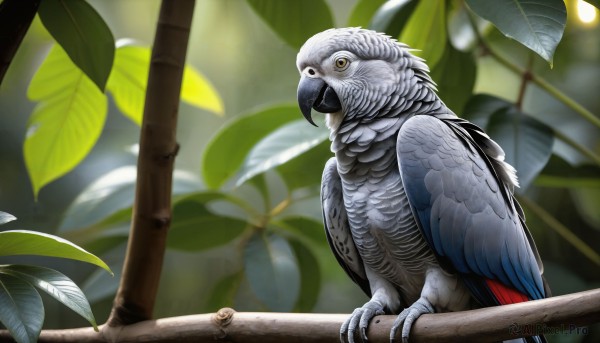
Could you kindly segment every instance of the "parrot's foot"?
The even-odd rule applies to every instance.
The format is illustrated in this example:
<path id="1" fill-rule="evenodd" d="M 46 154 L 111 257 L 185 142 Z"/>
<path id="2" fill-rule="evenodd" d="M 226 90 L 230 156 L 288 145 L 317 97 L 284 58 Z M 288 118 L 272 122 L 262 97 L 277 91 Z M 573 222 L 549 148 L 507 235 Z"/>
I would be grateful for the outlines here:
<path id="1" fill-rule="evenodd" d="M 351 315 L 342 325 L 340 329 L 340 341 L 344 343 L 346 342 L 345 337 L 349 343 L 354 343 L 354 334 L 357 328 L 360 329 L 361 338 L 364 343 L 368 341 L 366 333 L 368 325 L 371 319 L 376 316 L 385 314 L 385 312 L 382 305 L 377 302 L 369 301 L 360 308 L 355 309 Z"/>
<path id="2" fill-rule="evenodd" d="M 401 335 L 403 343 L 408 343 L 409 336 L 411 328 L 414 323 L 421 315 L 429 313 L 434 313 L 434 309 L 430 302 L 426 299 L 422 297 L 419 299 L 409 307 L 404 309 L 398 316 L 394 322 L 390 334 L 390 342 L 395 342 L 396 332 L 401 325 L 402 329 Z"/>

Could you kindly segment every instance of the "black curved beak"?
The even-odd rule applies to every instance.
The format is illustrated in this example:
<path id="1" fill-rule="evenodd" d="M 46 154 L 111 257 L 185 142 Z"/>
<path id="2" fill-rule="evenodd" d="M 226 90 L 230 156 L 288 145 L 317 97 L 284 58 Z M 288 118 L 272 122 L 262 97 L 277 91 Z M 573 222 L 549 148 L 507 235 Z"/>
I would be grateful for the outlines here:
<path id="1" fill-rule="evenodd" d="M 324 113 L 334 113 L 341 110 L 341 103 L 336 93 L 329 85 L 319 78 L 312 78 L 302 75 L 301 79 L 298 86 L 297 97 L 299 106 L 303 115 L 310 124 L 317 126 L 312 119 L 311 114 L 311 109 L 314 109 L 319 112 Z"/>

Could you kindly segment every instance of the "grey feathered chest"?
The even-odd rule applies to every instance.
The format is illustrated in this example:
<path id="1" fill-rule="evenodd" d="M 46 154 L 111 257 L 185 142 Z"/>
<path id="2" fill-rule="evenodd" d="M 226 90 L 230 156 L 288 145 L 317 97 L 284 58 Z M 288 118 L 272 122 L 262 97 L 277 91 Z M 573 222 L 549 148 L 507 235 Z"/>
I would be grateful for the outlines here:
<path id="1" fill-rule="evenodd" d="M 359 254 L 365 264 L 375 272 L 394 283 L 407 303 L 416 301 L 422 288 L 427 267 L 437 263 L 436 259 L 419 229 L 412 213 L 399 172 L 396 151 L 396 138 L 403 119 L 393 118 L 356 126 L 349 130 L 340 129 L 332 138 L 332 150 L 336 153 L 337 167 L 341 180 L 344 202 L 351 233 Z"/>

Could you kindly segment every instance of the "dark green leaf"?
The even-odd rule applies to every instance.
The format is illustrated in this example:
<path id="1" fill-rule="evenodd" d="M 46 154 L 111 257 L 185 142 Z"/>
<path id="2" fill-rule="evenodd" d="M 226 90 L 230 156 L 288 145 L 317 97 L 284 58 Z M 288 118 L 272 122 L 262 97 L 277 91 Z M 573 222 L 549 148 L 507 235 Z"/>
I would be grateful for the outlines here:
<path id="1" fill-rule="evenodd" d="M 488 134 L 502 147 L 506 155 L 506 161 L 517 169 L 521 191 L 526 190 L 530 184 L 540 172 L 546 164 L 551 156 L 554 138 L 552 129 L 539 121 L 525 114 L 520 112 L 514 107 L 500 109 L 491 116 L 487 129 Z"/>
<path id="2" fill-rule="evenodd" d="M 322 172 L 324 168 L 326 161 L 333 156 L 332 152 L 330 150 L 331 141 L 326 140 L 299 156 L 277 167 L 277 170 L 284 180 L 289 190 L 293 190 L 304 187 L 313 186 L 318 186 L 321 181 Z"/>
<path id="3" fill-rule="evenodd" d="M 180 201 L 174 206 L 173 215 L 173 219 L 169 235 L 167 241 L 167 247 L 175 249 L 189 251 L 195 251 L 204 250 L 219 246 L 227 243 L 239 236 L 249 225 L 247 222 L 239 219 L 217 215 L 210 212 L 205 206 L 208 201 L 219 199 L 225 197 L 218 193 L 211 193 L 215 196 L 211 199 L 209 194 L 203 194 L 193 197 L 189 197 Z M 204 200 L 200 197 L 204 195 Z"/>
<path id="4" fill-rule="evenodd" d="M 130 209 L 133 203 L 137 170 L 135 166 L 124 166 L 109 172 L 98 179 L 84 189 L 68 208 L 59 227 L 59 231 L 67 231 L 88 226 L 102 222 L 102 227 L 108 228 L 116 223 L 129 219 Z M 184 171 L 176 170 L 173 175 L 173 194 L 179 194 L 192 192 L 201 189 L 201 184 L 195 175 Z"/>
<path id="5" fill-rule="evenodd" d="M 600 187 L 595 187 L 593 188 L 575 188 L 571 189 L 571 194 L 574 200 L 577 209 L 583 219 L 591 226 L 599 230 L 600 230 L 600 211 L 598 211 L 598 204 L 600 204 Z"/>
<path id="6" fill-rule="evenodd" d="M 110 30 L 99 14 L 86 1 L 78 0 L 43 0 L 38 12 L 44 25 L 55 39 L 63 48 L 75 64 L 103 91 L 112 67 L 115 49 L 115 44 L 113 36 Z"/>
<path id="7" fill-rule="evenodd" d="M 215 312 L 224 307 L 233 307 L 234 297 L 244 278 L 244 271 L 240 271 L 225 277 L 216 284 L 212 291 L 207 303 L 206 310 L 210 312 Z"/>
<path id="8" fill-rule="evenodd" d="M 308 242 L 316 244 L 322 247 L 327 246 L 327 241 L 325 235 L 324 226 L 322 222 L 307 217 L 295 216 L 287 217 L 280 220 L 276 220 L 272 221 L 272 224 L 283 229 L 290 232 L 296 236 L 307 240 Z"/>
<path id="9" fill-rule="evenodd" d="M 8 213 L 0 211 L 0 225 L 5 224 L 9 222 L 17 219 L 16 217 Z"/>
<path id="10" fill-rule="evenodd" d="M 44 320 L 44 307 L 40 296 L 34 287 L 27 282 L 13 276 L 0 273 L 0 321 L 8 330 L 17 343 L 36 343 Z"/>
<path id="11" fill-rule="evenodd" d="M 413 51 L 412 53 L 426 60 L 430 69 L 434 68 L 442 57 L 444 53 L 447 43 L 446 14 L 445 5 L 445 1 L 419 1 L 417 6 L 402 31 L 399 38 L 400 41 L 407 44 L 414 49 L 418 49 L 418 51 Z"/>
<path id="12" fill-rule="evenodd" d="M 79 287 L 69 278 L 63 274 L 55 270 L 43 267 L 23 265 L 8 265 L 0 267 L 0 273 L 8 274 L 21 279 L 39 288 L 84 318 L 98 331 L 95 319 L 89 304 L 85 296 Z"/>
<path id="13" fill-rule="evenodd" d="M 350 15 L 347 26 L 352 27 L 368 27 L 372 17 L 375 13 L 382 5 L 386 3 L 386 0 L 359 0 L 354 6 Z"/>
<path id="14" fill-rule="evenodd" d="M 386 2 L 376 11 L 371 20 L 369 28 L 379 32 L 383 32 L 393 37 L 398 37 L 414 10 L 418 3 L 418 1 L 406 0 L 390 0 Z"/>
<path id="15" fill-rule="evenodd" d="M 268 134 L 282 125 L 295 119 L 302 118 L 297 105 L 280 105 L 282 106 L 271 107 L 251 114 L 236 118 L 219 131 L 211 140 L 205 148 L 202 159 L 202 174 L 207 186 L 211 188 L 217 188 L 221 186 L 238 171 L 251 148 Z"/>
<path id="16" fill-rule="evenodd" d="M 309 37 L 319 32 L 330 28 L 334 26 L 331 12 L 327 3 L 323 0 L 282 1 L 262 0 L 248 0 L 248 2 L 253 9 L 275 32 L 280 38 L 293 47 L 299 49 Z"/>
<path id="17" fill-rule="evenodd" d="M 431 73 L 432 79 L 436 82 L 439 96 L 450 109 L 457 113 L 461 113 L 467 101 L 471 96 L 475 82 L 476 76 L 476 64 L 472 53 L 466 52 L 466 53 L 456 50 L 452 45 L 448 45 L 441 60 L 434 68 Z"/>
<path id="18" fill-rule="evenodd" d="M 469 7 L 480 16 L 494 24 L 505 36 L 516 40 L 538 54 L 552 65 L 554 52 L 562 37 L 565 28 L 567 15 L 564 0 L 498 0 L 494 1 L 484 0 L 466 0 Z"/>
<path id="19" fill-rule="evenodd" d="M 486 127 L 492 114 L 500 110 L 513 106 L 510 102 L 492 95 L 484 94 L 476 94 L 470 98 L 464 108 L 463 112 L 458 114 L 463 118 L 472 122 L 482 128 Z"/>
<path id="20" fill-rule="evenodd" d="M 297 260 L 300 273 L 301 282 L 300 287 L 300 293 L 297 301 L 294 307 L 294 311 L 299 312 L 311 312 L 317 301 L 319 296 L 321 285 L 321 278 L 320 267 L 317 260 L 312 251 L 299 241 L 291 240 L 289 242 L 293 250 Z"/>
<path id="21" fill-rule="evenodd" d="M 267 235 L 261 232 L 256 232 L 247 243 L 244 250 L 244 260 L 246 277 L 252 290 L 259 300 L 263 303 L 272 311 L 288 312 L 293 309 L 297 301 L 300 290 L 300 273 L 297 261 L 291 248 L 288 242 L 280 236 L 272 235 Z"/>
<path id="22" fill-rule="evenodd" d="M 9 231 L 0 232 L 0 256 L 21 255 L 35 255 L 66 258 L 81 261 L 93 264 L 102 268 L 112 274 L 112 272 L 108 267 L 101 259 L 72 243 L 66 240 L 56 236 L 39 232 L 23 230 L 13 230 Z"/>
<path id="23" fill-rule="evenodd" d="M 311 149 L 329 138 L 329 131 L 325 128 L 316 128 L 310 125 L 303 119 L 301 119 L 284 125 L 272 132 L 253 147 L 249 153 L 242 167 L 239 178 L 236 183 L 238 186 L 255 176 L 268 170 L 279 166 Z"/>
<path id="24" fill-rule="evenodd" d="M 536 179 L 535 184 L 544 187 L 556 187 L 563 188 L 567 187 L 588 188 L 596 188 L 600 187 L 600 168 L 596 165 L 586 165 L 572 166 L 559 156 L 553 154 L 543 170 L 540 176 Z"/>

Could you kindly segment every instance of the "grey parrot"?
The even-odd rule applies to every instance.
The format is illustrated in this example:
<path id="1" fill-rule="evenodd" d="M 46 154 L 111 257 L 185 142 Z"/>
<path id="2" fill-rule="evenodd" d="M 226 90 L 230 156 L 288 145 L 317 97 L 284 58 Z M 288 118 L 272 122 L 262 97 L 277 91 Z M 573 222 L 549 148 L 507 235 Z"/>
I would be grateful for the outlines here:
<path id="1" fill-rule="evenodd" d="M 378 314 L 399 314 L 391 329 L 390 338 L 393 342 L 399 329 L 403 342 L 407 342 L 412 325 L 422 314 L 463 310 L 521 302 L 549 297 L 549 290 L 542 276 L 543 266 L 532 237 L 525 224 L 523 212 L 512 193 L 518 184 L 515 169 L 505 162 L 502 148 L 477 126 L 456 116 L 439 98 L 424 60 L 411 54 L 409 47 L 381 33 L 359 28 L 340 28 L 318 33 L 306 42 L 297 54 L 297 67 L 301 75 L 297 93 L 299 106 L 305 118 L 312 124 L 311 109 L 325 114 L 334 156 L 326 163 L 322 177 L 321 196 L 326 236 L 336 259 L 348 275 L 371 299 L 353 312 L 340 329 L 340 340 L 354 342 L 355 331 L 365 341 L 369 321 Z M 544 336 L 540 335 L 517 341 L 545 342 Z"/>

